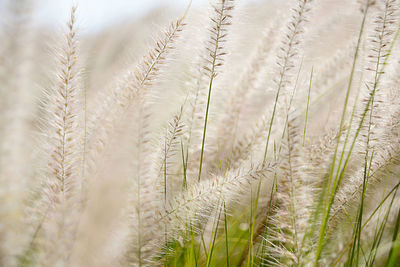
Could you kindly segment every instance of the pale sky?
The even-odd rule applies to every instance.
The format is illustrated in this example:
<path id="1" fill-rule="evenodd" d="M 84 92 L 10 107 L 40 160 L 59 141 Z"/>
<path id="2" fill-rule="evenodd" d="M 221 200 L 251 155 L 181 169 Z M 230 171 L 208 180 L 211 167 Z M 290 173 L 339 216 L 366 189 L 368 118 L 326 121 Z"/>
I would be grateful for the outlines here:
<path id="1" fill-rule="evenodd" d="M 160 6 L 169 6 L 174 8 L 183 9 L 188 5 L 189 0 L 40 0 L 38 19 L 41 23 L 52 23 L 60 24 L 66 21 L 71 7 L 74 3 L 78 5 L 78 16 L 80 26 L 89 31 L 94 30 L 98 30 L 105 26 L 130 17 L 137 18 L 147 13 L 153 8 Z M 193 6 L 197 6 L 207 4 L 209 0 L 193 0 Z"/>
<path id="2" fill-rule="evenodd" d="M 42 23 L 50 23 L 53 25 L 60 25 L 66 21 L 71 7 L 74 3 L 78 5 L 78 16 L 80 28 L 89 31 L 94 31 L 102 29 L 104 26 L 112 24 L 127 18 L 137 18 L 144 15 L 153 8 L 161 6 L 168 6 L 183 10 L 191 0 L 34 0 L 40 2 L 38 17 L 38 21 Z M 208 4 L 210 0 L 192 0 L 192 7 L 196 7 Z M 259 0 L 243 0 L 239 2 L 261 1 Z"/>

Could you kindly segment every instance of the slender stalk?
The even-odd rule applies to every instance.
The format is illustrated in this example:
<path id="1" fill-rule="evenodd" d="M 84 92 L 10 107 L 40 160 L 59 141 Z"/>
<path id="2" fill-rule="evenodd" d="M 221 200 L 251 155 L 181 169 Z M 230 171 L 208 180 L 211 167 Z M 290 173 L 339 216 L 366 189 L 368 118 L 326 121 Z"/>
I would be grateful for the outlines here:
<path id="1" fill-rule="evenodd" d="M 205 66 L 203 67 L 205 71 L 209 72 L 210 82 L 209 80 L 207 102 L 204 123 L 202 141 L 199 166 L 198 181 L 200 181 L 201 177 L 203 162 L 207 127 L 211 97 L 213 85 L 214 80 L 217 74 L 217 67 L 222 66 L 222 58 L 226 53 L 221 51 L 221 42 L 223 42 L 226 35 L 225 30 L 226 32 L 226 26 L 230 25 L 230 21 L 231 15 L 227 14 L 227 12 L 233 9 L 233 0 L 222 0 L 220 3 L 220 7 L 214 7 L 217 18 L 215 19 L 213 18 L 211 19 L 214 24 L 211 31 L 212 34 L 210 38 L 211 39 L 210 43 L 214 46 L 211 48 L 207 48 L 207 53 L 211 56 L 211 60 L 207 59 L 207 62 L 211 63 L 210 67 Z M 232 2 L 230 6 L 228 2 Z"/>
<path id="2" fill-rule="evenodd" d="M 298 43 L 296 40 L 297 37 L 300 32 L 299 28 L 303 19 L 304 14 L 306 5 L 309 1 L 301 2 L 300 10 L 299 10 L 295 21 L 290 23 L 291 26 L 294 26 L 290 33 L 289 38 L 287 45 L 287 49 L 285 52 L 283 63 L 280 72 L 279 80 L 277 84 L 277 89 L 275 97 L 273 109 L 269 125 L 266 143 L 264 152 L 263 163 L 267 162 L 266 161 L 269 143 L 276 112 L 276 110 L 281 90 L 284 86 L 285 81 L 288 70 L 289 71 L 291 63 L 290 60 L 296 52 L 293 51 Z"/>
<path id="3" fill-rule="evenodd" d="M 202 144 L 201 149 L 200 164 L 199 169 L 198 180 L 200 183 L 202 169 L 204 153 L 205 140 L 206 136 L 207 125 L 209 110 L 210 101 L 211 97 L 211 93 L 213 81 L 214 78 L 211 78 L 209 86 L 207 102 L 205 118 L 203 131 Z M 213 63 L 214 66 L 215 62 L 215 60 Z"/>
<path id="4" fill-rule="evenodd" d="M 306 134 L 307 124 L 308 120 L 308 116 L 310 101 L 310 96 L 312 84 L 313 74 L 314 68 L 312 67 L 310 78 L 309 88 L 308 92 L 307 103 L 305 119 L 304 127 L 303 140 L 302 144 L 303 148 L 305 144 Z"/>
<path id="5" fill-rule="evenodd" d="M 335 164 L 341 136 L 342 129 L 344 124 L 347 107 L 348 102 L 350 94 L 354 74 L 357 61 L 362 37 L 369 6 L 369 0 L 367 0 L 366 3 L 366 9 L 365 9 L 360 29 L 356 49 L 353 60 L 353 62 L 348 85 L 341 118 L 335 151 L 333 157 L 333 161 L 331 165 L 331 168 L 329 176 L 327 189 L 330 190 Z M 330 210 L 333 200 L 334 193 L 330 193 L 330 199 L 327 203 L 324 208 L 324 214 L 320 229 L 317 246 L 317 250 L 315 259 L 314 266 L 318 266 L 318 262 L 321 256 L 322 251 L 324 244 L 325 237 L 325 233 L 329 216 Z M 329 197 L 329 194 L 326 195 Z"/>
<path id="6" fill-rule="evenodd" d="M 228 232 L 227 220 L 226 211 L 226 205 L 224 200 L 224 218 L 225 234 L 225 240 L 226 256 L 226 266 L 228 267 L 230 266 L 229 257 L 229 253 Z"/>
<path id="7" fill-rule="evenodd" d="M 183 182 L 182 189 L 185 190 L 187 189 L 187 157 L 185 161 L 185 154 L 183 145 L 183 141 L 181 139 L 181 152 L 182 158 L 183 174 Z"/>
<path id="8" fill-rule="evenodd" d="M 209 249 L 209 251 L 207 259 L 207 267 L 211 266 L 212 258 L 215 246 L 216 237 L 217 235 L 219 222 L 221 213 L 222 207 L 221 207 L 218 213 L 218 217 L 216 219 L 215 229 L 213 226 L 213 231 L 212 235 L 213 235 Z"/>
<path id="9" fill-rule="evenodd" d="M 399 230 L 400 226 L 400 207 L 399 209 L 395 225 L 395 229 L 393 232 L 392 245 L 389 254 L 388 261 L 386 266 L 391 267 L 393 267 L 397 265 L 400 252 L 400 234 Z"/>

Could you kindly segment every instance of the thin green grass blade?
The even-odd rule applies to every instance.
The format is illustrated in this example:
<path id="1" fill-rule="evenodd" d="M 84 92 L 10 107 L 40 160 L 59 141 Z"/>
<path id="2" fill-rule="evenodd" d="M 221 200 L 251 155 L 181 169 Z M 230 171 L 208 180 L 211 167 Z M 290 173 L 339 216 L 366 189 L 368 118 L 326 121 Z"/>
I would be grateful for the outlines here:
<path id="1" fill-rule="evenodd" d="M 312 67 L 310 78 L 309 86 L 308 91 L 307 104 L 305 118 L 304 128 L 303 139 L 302 145 L 304 148 L 306 136 L 306 131 L 307 127 L 308 117 L 310 101 L 310 96 L 312 84 L 313 75 L 314 67 Z"/>
<path id="2" fill-rule="evenodd" d="M 368 11 L 369 5 L 369 0 L 366 2 L 366 7 L 360 28 L 356 49 L 353 60 L 352 68 L 351 71 L 349 81 L 347 88 L 345 101 L 344 103 L 342 115 L 340 123 L 338 136 L 337 139 L 337 143 L 333 157 L 333 161 L 331 165 L 331 169 L 328 182 L 328 192 L 330 192 L 332 177 L 333 179 L 333 172 L 335 167 L 337 151 L 338 151 L 341 133 L 344 123 L 348 102 L 353 81 L 354 74 L 359 52 L 360 45 L 364 30 L 365 23 Z M 320 229 L 319 237 L 318 238 L 316 255 L 314 265 L 317 267 L 319 262 L 324 244 L 325 238 L 325 233 L 329 217 L 331 202 L 333 202 L 332 198 L 335 195 L 331 193 L 326 195 L 331 199 L 327 203 L 324 208 L 324 214 Z"/>
<path id="3" fill-rule="evenodd" d="M 228 234 L 228 230 L 226 210 L 226 205 L 224 200 L 224 221 L 225 235 L 225 239 L 226 255 L 226 266 L 228 267 L 230 266 L 229 259 L 229 251 Z"/>
<path id="4" fill-rule="evenodd" d="M 395 225 L 395 229 L 393 233 L 392 244 L 389 254 L 387 264 L 388 267 L 396 267 L 399 261 L 400 249 L 400 230 L 399 232 L 400 224 L 400 207 L 399 209 Z"/>

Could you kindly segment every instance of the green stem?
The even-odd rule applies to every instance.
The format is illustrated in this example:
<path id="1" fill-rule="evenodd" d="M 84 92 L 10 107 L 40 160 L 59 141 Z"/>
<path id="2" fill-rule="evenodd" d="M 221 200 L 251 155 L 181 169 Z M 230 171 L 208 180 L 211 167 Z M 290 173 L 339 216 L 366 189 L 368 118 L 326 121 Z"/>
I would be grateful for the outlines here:
<path id="1" fill-rule="evenodd" d="M 307 124 L 308 120 L 308 116 L 310 100 L 311 87 L 312 87 L 313 72 L 314 68 L 312 67 L 310 79 L 309 88 L 308 92 L 307 105 L 305 119 L 304 130 L 302 146 L 304 147 L 305 143 L 306 135 Z"/>
<path id="2" fill-rule="evenodd" d="M 200 164 L 199 169 L 198 180 L 200 183 L 201 176 L 203 159 L 204 155 L 204 150 L 206 135 L 208 117 L 211 98 L 212 87 L 214 79 L 216 75 L 215 70 L 216 66 L 217 54 L 219 46 L 221 26 L 222 23 L 224 18 L 224 7 L 222 7 L 221 10 L 217 27 L 217 35 L 215 39 L 215 45 L 214 50 L 212 56 L 213 60 L 212 61 L 212 66 L 210 74 L 210 81 L 208 91 L 207 103 L 205 117 L 204 126 L 203 130 L 202 145 L 200 159 Z M 223 5 L 225 4 L 225 1 L 222 1 Z"/>
<path id="3" fill-rule="evenodd" d="M 339 132 L 337 137 L 337 141 L 334 154 L 330 172 L 329 177 L 327 189 L 330 190 L 334 169 L 335 167 L 336 157 L 339 146 L 342 129 L 344 124 L 347 107 L 354 75 L 356 65 L 358 57 L 359 49 L 361 43 L 361 39 L 364 31 L 364 27 L 366 19 L 369 6 L 369 0 L 366 1 L 366 7 L 361 25 L 357 43 L 356 50 L 354 55 L 352 68 L 347 89 L 345 101 L 344 103 L 342 115 L 339 128 Z M 325 236 L 325 232 L 327 227 L 327 223 L 329 218 L 330 209 L 333 201 L 334 194 L 331 194 L 330 199 L 326 206 L 324 210 L 325 210 L 323 218 L 320 229 L 314 266 L 318 267 L 318 262 L 321 256 L 322 251 L 324 244 Z"/>

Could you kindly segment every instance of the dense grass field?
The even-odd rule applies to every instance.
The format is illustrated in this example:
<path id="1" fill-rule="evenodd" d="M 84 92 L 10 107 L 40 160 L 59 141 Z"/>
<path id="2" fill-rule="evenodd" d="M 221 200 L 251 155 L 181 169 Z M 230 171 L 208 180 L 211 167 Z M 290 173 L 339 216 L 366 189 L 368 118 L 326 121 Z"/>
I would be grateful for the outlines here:
<path id="1" fill-rule="evenodd" d="M 270 0 L 251 2 L 244 0 L 210 0 L 207 8 L 188 5 L 178 10 L 160 7 L 141 19 L 110 26 L 98 32 L 84 31 L 79 5 L 71 7 L 70 19 L 55 29 L 37 24 L 35 19 L 41 5 L 35 0 L 6 0 L 0 7 L 0 266 L 86 267 L 91 266 L 369 266 L 400 266 L 400 160 L 400 0 Z"/>

